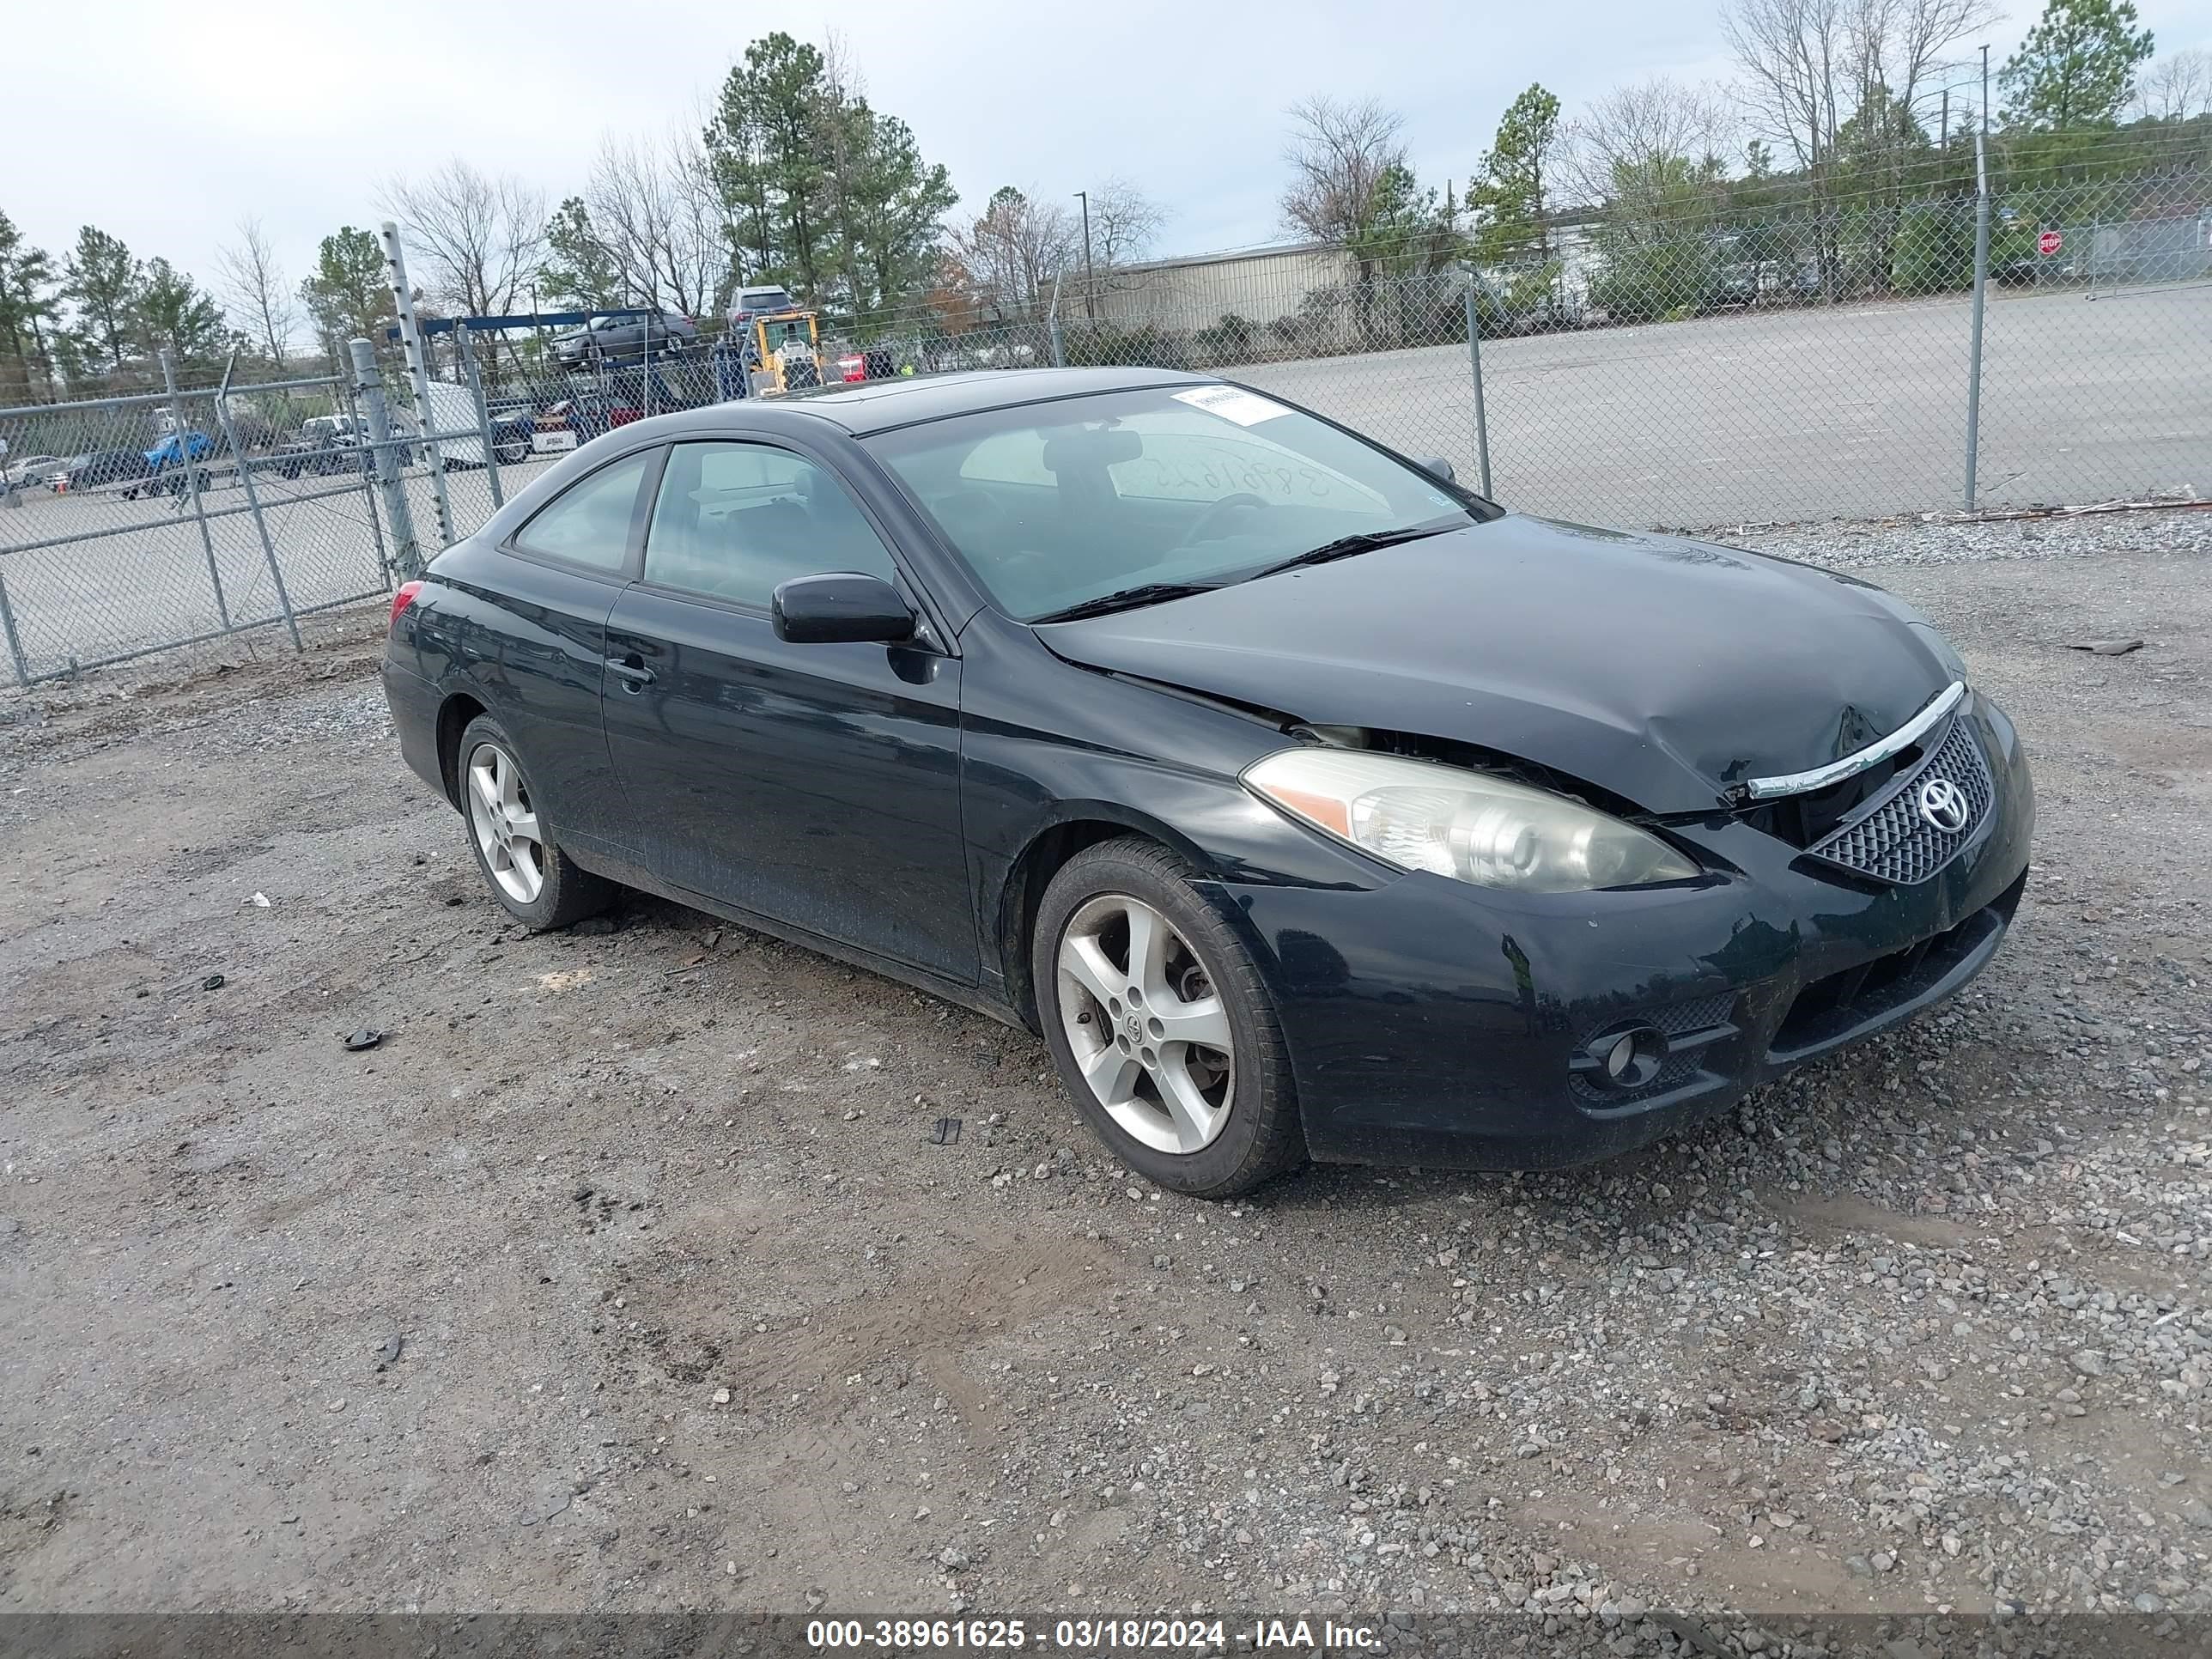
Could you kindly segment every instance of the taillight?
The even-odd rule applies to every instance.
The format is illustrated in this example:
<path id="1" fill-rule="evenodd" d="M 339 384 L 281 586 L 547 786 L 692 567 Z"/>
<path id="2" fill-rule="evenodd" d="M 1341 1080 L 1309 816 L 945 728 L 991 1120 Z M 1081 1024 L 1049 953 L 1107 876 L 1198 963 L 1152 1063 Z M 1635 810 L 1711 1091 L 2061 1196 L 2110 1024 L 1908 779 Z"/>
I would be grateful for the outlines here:
<path id="1" fill-rule="evenodd" d="M 422 591 L 425 584 L 420 579 L 402 583 L 395 592 L 391 606 L 386 631 L 396 628 L 399 617 Z"/>

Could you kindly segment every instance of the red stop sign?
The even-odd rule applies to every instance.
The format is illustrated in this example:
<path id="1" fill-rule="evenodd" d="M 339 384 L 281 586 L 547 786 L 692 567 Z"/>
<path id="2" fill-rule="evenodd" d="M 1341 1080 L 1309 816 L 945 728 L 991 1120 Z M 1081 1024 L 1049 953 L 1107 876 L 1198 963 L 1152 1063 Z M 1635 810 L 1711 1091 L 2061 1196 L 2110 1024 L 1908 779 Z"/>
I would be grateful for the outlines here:
<path id="1" fill-rule="evenodd" d="M 2057 229 L 2046 229 L 2039 234 L 2037 245 L 2039 254 L 2047 257 L 2057 254 L 2063 246 L 2063 235 Z"/>

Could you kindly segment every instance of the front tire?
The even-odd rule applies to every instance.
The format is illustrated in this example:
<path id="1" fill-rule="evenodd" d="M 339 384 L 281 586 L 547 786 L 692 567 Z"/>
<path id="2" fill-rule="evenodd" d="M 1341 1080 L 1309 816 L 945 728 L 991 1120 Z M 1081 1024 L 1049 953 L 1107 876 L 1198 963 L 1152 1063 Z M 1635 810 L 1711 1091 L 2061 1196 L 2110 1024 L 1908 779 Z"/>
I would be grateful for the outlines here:
<path id="1" fill-rule="evenodd" d="M 1092 1131 L 1127 1164 L 1161 1187 L 1197 1196 L 1222 1199 L 1248 1192 L 1304 1160 L 1304 1148 L 1291 1070 L 1272 1000 L 1243 941 L 1193 889 L 1189 866 L 1157 843 L 1129 836 L 1085 848 L 1060 870 L 1045 891 L 1030 945 L 1040 1022 L 1066 1087 Z"/>
<path id="2" fill-rule="evenodd" d="M 512 915 L 538 932 L 564 927 L 605 908 L 617 893 L 615 884 L 577 865 L 561 849 L 538 811 L 535 796 L 511 738 L 494 719 L 485 714 L 471 721 L 462 734 L 457 757 L 461 806 L 471 849 L 493 896 Z"/>

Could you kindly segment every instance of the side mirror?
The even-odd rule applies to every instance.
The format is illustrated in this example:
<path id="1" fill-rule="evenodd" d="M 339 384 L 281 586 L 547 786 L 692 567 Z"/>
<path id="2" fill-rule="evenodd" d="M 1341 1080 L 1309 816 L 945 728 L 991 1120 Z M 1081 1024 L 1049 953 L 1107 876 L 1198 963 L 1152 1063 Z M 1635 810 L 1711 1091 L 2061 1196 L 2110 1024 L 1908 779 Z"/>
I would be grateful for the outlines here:
<path id="1" fill-rule="evenodd" d="M 889 583 L 874 575 L 849 572 L 834 572 L 791 579 L 778 585 L 771 597 L 774 624 L 777 637 L 791 643 L 897 643 L 911 639 L 916 621 L 906 599 Z"/>
<path id="2" fill-rule="evenodd" d="M 1450 462 L 1443 457 L 1417 458 L 1413 464 L 1447 483 L 1455 483 L 1455 472 Z"/>

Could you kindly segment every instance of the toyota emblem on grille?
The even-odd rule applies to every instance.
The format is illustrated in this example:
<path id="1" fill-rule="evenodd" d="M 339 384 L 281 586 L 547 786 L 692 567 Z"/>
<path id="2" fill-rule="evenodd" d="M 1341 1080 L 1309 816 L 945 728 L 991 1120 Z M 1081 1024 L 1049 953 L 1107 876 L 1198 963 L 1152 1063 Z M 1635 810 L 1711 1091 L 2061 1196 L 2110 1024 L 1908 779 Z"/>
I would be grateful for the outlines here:
<path id="1" fill-rule="evenodd" d="M 1924 783 L 1917 793 L 1917 806 L 1923 818 L 1936 830 L 1954 834 L 1966 827 L 1969 815 L 1969 801 L 1960 787 L 1946 778 L 1936 777 Z"/>

